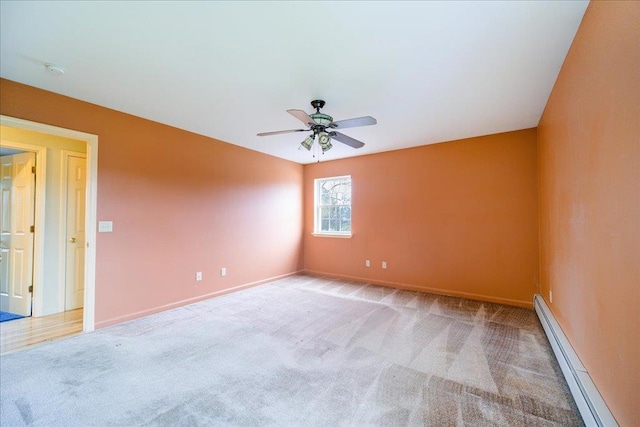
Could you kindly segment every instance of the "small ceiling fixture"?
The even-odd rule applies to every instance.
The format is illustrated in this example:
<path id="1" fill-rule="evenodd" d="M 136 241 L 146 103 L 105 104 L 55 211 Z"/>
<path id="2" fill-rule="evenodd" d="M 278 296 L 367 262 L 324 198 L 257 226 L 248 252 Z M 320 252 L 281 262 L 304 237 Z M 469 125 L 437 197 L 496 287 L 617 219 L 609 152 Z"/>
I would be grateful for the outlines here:
<path id="1" fill-rule="evenodd" d="M 318 138 L 319 145 L 321 146 L 323 153 L 327 151 L 332 148 L 331 139 L 328 133 L 324 132 L 320 132 Z"/>
<path id="2" fill-rule="evenodd" d="M 286 111 L 307 125 L 308 129 L 299 129 L 269 132 L 258 133 L 257 136 L 265 136 L 288 133 L 311 131 L 313 133 L 303 140 L 300 146 L 310 151 L 317 135 L 318 141 L 323 153 L 329 150 L 333 147 L 330 140 L 334 139 L 354 148 L 360 148 L 364 146 L 364 143 L 334 130 L 351 127 L 374 125 L 378 123 L 375 118 L 368 116 L 338 121 L 334 122 L 332 117 L 319 111 L 325 105 L 325 101 L 321 100 L 315 100 L 311 102 L 312 107 L 316 109 L 316 113 L 308 114 L 301 110 L 291 109 Z"/>
<path id="3" fill-rule="evenodd" d="M 313 135 L 309 135 L 301 144 L 301 146 L 310 151 L 314 142 L 314 138 Z"/>
<path id="4" fill-rule="evenodd" d="M 54 64 L 48 63 L 45 64 L 45 68 L 50 74 L 57 75 L 61 75 L 65 74 L 65 69 L 62 67 Z"/>

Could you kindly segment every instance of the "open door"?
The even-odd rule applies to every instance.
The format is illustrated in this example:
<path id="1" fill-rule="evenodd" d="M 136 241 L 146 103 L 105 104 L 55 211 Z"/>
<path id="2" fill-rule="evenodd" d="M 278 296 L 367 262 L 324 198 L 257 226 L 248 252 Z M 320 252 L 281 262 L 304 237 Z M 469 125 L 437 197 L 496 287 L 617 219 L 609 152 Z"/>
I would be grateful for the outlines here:
<path id="1" fill-rule="evenodd" d="M 35 152 L 23 153 L 0 157 L 0 170 L 1 186 L 0 209 L 1 213 L 0 224 L 1 228 L 0 291 L 0 310 L 31 317 L 31 303 L 33 276 L 34 215 L 35 199 Z"/>

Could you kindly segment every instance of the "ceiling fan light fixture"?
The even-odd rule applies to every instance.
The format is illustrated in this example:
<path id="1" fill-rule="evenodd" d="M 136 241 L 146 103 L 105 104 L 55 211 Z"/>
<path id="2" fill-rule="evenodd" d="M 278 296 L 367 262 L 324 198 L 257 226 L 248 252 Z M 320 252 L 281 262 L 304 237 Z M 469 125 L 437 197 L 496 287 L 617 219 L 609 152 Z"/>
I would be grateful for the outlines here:
<path id="1" fill-rule="evenodd" d="M 302 147 L 303 147 L 309 151 L 310 151 L 314 141 L 314 139 L 312 135 L 310 135 L 302 141 L 301 146 Z"/>
<path id="2" fill-rule="evenodd" d="M 323 153 L 331 149 L 333 145 L 331 144 L 331 140 L 330 135 L 324 132 L 319 134 L 318 141 L 320 146 L 321 146 Z"/>

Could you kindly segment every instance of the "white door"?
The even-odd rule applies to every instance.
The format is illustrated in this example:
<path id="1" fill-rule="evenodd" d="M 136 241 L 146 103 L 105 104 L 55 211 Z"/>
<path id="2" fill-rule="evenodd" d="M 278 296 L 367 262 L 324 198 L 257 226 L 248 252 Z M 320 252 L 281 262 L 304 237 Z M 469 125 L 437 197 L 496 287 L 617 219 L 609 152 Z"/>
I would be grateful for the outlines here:
<path id="1" fill-rule="evenodd" d="M 84 266 L 86 242 L 85 235 L 85 201 L 86 179 L 86 158 L 70 156 L 68 160 L 67 170 L 66 231 L 66 268 L 65 291 L 65 310 L 72 310 L 83 306 L 84 296 Z"/>
<path id="2" fill-rule="evenodd" d="M 1 199 L 1 233 L 0 288 L 0 310 L 27 316 L 31 316 L 31 293 L 30 289 L 33 279 L 33 249 L 34 235 L 31 228 L 34 224 L 35 191 L 35 174 L 33 170 L 35 163 L 35 153 L 30 152 L 0 157 Z"/>

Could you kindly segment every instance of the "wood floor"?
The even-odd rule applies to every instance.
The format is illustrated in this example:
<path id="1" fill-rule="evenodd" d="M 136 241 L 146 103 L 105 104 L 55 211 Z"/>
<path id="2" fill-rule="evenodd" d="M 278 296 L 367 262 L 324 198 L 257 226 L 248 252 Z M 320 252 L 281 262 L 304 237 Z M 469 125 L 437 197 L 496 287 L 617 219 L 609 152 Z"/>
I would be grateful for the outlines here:
<path id="1" fill-rule="evenodd" d="M 82 332 L 83 322 L 83 308 L 48 316 L 40 317 L 31 317 L 4 322 L 0 323 L 0 354 L 4 354 L 50 341 Z"/>

